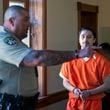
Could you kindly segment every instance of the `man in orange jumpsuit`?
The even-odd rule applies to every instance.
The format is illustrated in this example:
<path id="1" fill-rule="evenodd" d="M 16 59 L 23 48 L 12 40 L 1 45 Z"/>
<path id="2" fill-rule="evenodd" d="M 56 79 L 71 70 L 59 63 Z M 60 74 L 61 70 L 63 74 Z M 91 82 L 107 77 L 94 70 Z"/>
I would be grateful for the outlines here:
<path id="1" fill-rule="evenodd" d="M 67 105 L 67 110 L 102 110 L 102 101 L 101 101 L 105 94 L 103 93 L 108 89 L 110 89 L 110 62 L 99 53 L 95 51 L 94 50 L 94 54 L 88 57 L 83 58 L 79 58 L 75 60 L 70 61 L 63 64 L 61 68 L 60 75 L 63 79 L 63 84 L 66 89 L 69 90 L 69 99 Z M 87 46 L 88 46 L 92 47 L 95 42 L 95 35 L 93 31 L 91 29 L 87 28 L 84 28 L 80 31 L 79 36 L 79 41 L 81 48 L 82 49 L 83 49 Z"/>

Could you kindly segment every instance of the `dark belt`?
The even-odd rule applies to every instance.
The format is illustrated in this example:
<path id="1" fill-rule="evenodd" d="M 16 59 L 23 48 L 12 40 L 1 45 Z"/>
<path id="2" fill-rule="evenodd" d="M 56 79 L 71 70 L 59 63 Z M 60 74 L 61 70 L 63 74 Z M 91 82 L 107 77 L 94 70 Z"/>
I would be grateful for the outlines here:
<path id="1" fill-rule="evenodd" d="M 0 97 L 1 97 L 5 100 L 11 101 L 9 100 L 14 101 L 17 99 L 18 100 L 26 101 L 30 101 L 36 99 L 37 101 L 39 94 L 39 92 L 37 93 L 33 96 L 26 97 L 19 95 L 13 95 L 5 93 L 4 94 L 0 93 Z"/>
<path id="2" fill-rule="evenodd" d="M 32 106 L 33 108 L 34 106 L 33 110 L 34 110 L 36 104 L 38 99 L 39 93 L 36 94 L 36 95 L 29 97 L 25 97 L 20 95 L 16 95 L 15 97 L 15 95 L 11 95 L 6 93 L 2 94 L 0 92 L 0 110 L 8 110 L 6 109 L 11 110 L 26 110 L 27 108 L 26 107 L 31 104 Z M 21 109 L 22 108 L 24 109 Z"/>

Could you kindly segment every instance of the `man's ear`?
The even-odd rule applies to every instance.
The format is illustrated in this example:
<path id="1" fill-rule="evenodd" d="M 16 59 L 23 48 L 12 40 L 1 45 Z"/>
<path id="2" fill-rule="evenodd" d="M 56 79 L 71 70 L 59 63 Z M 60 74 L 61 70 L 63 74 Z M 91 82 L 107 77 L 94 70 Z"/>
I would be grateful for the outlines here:
<path id="1" fill-rule="evenodd" d="M 14 21 L 15 21 L 14 17 L 10 17 L 12 18 L 9 18 L 9 21 L 12 26 L 14 26 Z"/>

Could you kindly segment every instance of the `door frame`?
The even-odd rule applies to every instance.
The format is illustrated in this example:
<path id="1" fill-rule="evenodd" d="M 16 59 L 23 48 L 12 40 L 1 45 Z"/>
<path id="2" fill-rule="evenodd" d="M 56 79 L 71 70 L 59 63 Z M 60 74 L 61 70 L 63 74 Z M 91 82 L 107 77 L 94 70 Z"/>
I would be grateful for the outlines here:
<path id="1" fill-rule="evenodd" d="M 84 12 L 88 12 L 96 14 L 96 25 L 95 23 L 96 27 L 96 31 L 95 29 L 96 35 L 96 45 L 98 42 L 98 17 L 99 7 L 94 5 L 86 4 L 79 2 L 77 2 L 78 18 L 78 33 L 79 31 L 81 28 L 81 16 L 82 18 L 81 13 Z M 80 47 L 78 42 L 78 49 Z M 80 34 L 78 34 L 78 35 L 79 35 Z"/>

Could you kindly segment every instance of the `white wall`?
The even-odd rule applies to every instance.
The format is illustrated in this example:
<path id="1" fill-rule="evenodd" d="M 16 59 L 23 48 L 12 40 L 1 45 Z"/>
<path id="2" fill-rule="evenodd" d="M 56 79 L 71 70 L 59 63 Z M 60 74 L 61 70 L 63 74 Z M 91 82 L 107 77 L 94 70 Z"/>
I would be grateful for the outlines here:
<path id="1" fill-rule="evenodd" d="M 103 1 L 105 0 L 100 0 L 99 5 L 100 5 L 99 10 L 99 43 L 104 42 L 109 42 L 110 44 L 110 16 L 109 12 L 110 8 L 110 6 L 109 8 L 110 0 L 107 0 Z"/>
<path id="2" fill-rule="evenodd" d="M 48 49 L 52 49 L 63 50 L 67 49 L 68 50 L 73 50 L 77 48 L 78 39 L 77 34 L 77 1 L 81 1 L 80 2 L 99 6 L 98 23 L 98 41 L 99 43 L 104 42 L 106 41 L 110 43 L 110 36 L 109 38 L 110 32 L 110 14 L 107 12 L 110 10 L 109 6 L 110 2 L 110 0 L 47 0 L 47 36 L 48 46 L 47 44 Z M 52 93 L 64 89 L 62 85 L 62 81 L 58 75 L 58 74 L 60 70 L 60 66 L 55 66 L 53 67 L 49 67 L 48 70 L 48 77 L 47 75 L 48 81 L 48 93 Z M 56 108 L 53 109 L 57 110 L 60 110 L 56 104 L 54 104 Z M 43 108 L 43 110 L 51 110 L 48 105 L 47 109 Z M 60 107 L 64 106 L 63 103 L 60 103 Z"/>
<path id="3" fill-rule="evenodd" d="M 3 23 L 3 0 L 0 0 L 0 25 L 4 24 Z"/>
<path id="4" fill-rule="evenodd" d="M 77 32 L 76 34 L 77 28 L 77 21 L 76 23 L 77 18 L 76 8 L 75 6 L 74 8 L 75 2 L 71 0 L 47 0 L 48 4 L 47 2 L 47 41 L 48 46 L 46 46 L 50 49 L 65 50 L 73 50 L 77 48 Z M 62 90 L 63 86 L 62 85 L 62 81 L 58 75 L 58 74 L 60 70 L 59 66 L 55 66 L 53 67 L 49 67 L 48 69 L 48 93 L 52 93 L 56 91 Z M 52 79 L 51 82 L 49 79 Z"/>
<path id="5" fill-rule="evenodd" d="M 105 0 L 107 1 L 101 0 L 64 0 L 47 0 L 47 43 L 48 41 L 47 45 L 48 49 L 70 50 L 73 50 L 77 48 L 78 39 L 77 34 L 77 1 L 88 4 L 95 5 L 99 6 L 98 21 L 98 41 L 99 43 L 103 42 L 108 41 L 110 42 L 110 36 L 109 38 L 110 32 L 110 21 L 109 23 L 110 18 L 110 14 L 107 13 L 109 9 L 110 0 Z M 58 74 L 60 70 L 60 66 L 56 66 L 54 67 L 49 67 L 48 70 L 48 93 L 53 93 L 51 92 L 62 90 L 61 84 L 62 82 L 58 75 Z M 49 79 L 53 79 L 52 81 L 54 80 L 53 84 Z M 59 84 L 60 86 L 58 86 Z"/>
<path id="6" fill-rule="evenodd" d="M 50 49 L 69 50 L 73 50 L 77 49 L 78 42 L 77 31 L 77 0 L 47 0 L 47 43 L 47 48 Z M 62 81 L 58 74 L 60 70 L 60 66 L 55 66 L 53 67 L 48 67 L 48 77 L 47 75 L 48 81 L 48 93 L 52 93 L 64 89 L 62 85 Z M 83 0 L 83 3 L 87 3 L 85 2 L 92 4 L 99 4 L 96 1 L 98 0 L 94 0 L 94 3 L 93 0 Z M 82 0 L 78 0 L 81 1 L 82 3 Z M 49 80 L 50 79 L 52 80 Z"/>

